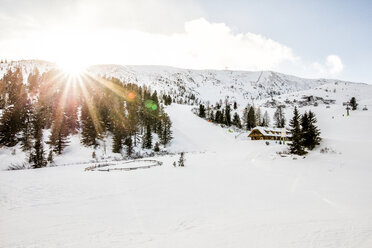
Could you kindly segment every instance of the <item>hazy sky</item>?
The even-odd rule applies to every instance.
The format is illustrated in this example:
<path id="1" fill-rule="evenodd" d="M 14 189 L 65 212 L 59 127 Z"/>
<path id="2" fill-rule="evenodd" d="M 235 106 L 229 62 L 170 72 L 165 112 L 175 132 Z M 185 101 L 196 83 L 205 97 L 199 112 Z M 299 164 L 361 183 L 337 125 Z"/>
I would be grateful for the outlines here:
<path id="1" fill-rule="evenodd" d="M 62 63 L 70 63 L 77 66 L 101 63 L 134 64 L 157 64 L 188 68 L 211 69 L 273 70 L 305 77 L 317 77 L 336 78 L 372 84 L 372 74 L 370 68 L 372 64 L 372 1 L 316 0 L 307 1 L 293 0 L 228 1 L 216 0 L 107 0 L 103 1 L 95 0 L 0 0 L 0 58 L 15 59 L 42 59 Z"/>

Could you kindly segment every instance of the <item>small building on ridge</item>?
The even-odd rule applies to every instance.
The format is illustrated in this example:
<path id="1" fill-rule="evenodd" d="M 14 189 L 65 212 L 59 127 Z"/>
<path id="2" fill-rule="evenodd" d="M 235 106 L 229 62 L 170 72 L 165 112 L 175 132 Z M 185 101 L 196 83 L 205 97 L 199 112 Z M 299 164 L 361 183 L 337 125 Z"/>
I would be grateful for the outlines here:
<path id="1" fill-rule="evenodd" d="M 248 137 L 252 138 L 250 139 L 253 140 L 281 140 L 282 136 L 282 129 L 280 128 L 273 128 L 258 126 L 254 128 L 253 128 L 249 134 Z M 285 130 L 285 135 L 284 139 L 287 141 L 291 140 L 292 135 L 291 134 L 289 130 Z"/>

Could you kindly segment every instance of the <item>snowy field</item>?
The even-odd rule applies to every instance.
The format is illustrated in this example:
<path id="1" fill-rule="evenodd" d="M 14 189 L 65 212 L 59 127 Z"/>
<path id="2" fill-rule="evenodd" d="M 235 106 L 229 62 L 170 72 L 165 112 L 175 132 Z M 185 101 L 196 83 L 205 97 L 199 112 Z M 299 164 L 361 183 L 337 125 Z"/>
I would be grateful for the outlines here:
<path id="1" fill-rule="evenodd" d="M 236 248 L 241 247 L 280 248 L 372 248 L 372 131 L 372 111 L 355 111 L 348 117 L 342 116 L 344 109 L 339 103 L 328 110 L 323 106 L 314 108 L 322 134 L 322 145 L 305 157 L 280 156 L 276 153 L 286 148 L 272 141 L 268 147 L 265 142 L 248 140 L 244 134 L 235 139 L 237 134 L 201 119 L 193 114 L 189 106 L 171 105 L 167 110 L 173 122 L 174 138 L 171 149 L 175 152 L 186 151 L 186 167 L 173 167 L 173 162 L 178 160 L 179 155 L 156 157 L 163 165 L 141 170 L 108 172 L 84 171 L 86 164 L 17 171 L 0 171 L 0 247 L 157 247 L 161 248 L 190 247 Z M 319 153 L 323 147 L 329 147 L 330 153 Z M 362 103 L 371 106 L 372 102 L 367 99 Z M 306 108 L 300 108 L 301 114 Z M 287 119 L 291 116 L 289 109 Z"/>

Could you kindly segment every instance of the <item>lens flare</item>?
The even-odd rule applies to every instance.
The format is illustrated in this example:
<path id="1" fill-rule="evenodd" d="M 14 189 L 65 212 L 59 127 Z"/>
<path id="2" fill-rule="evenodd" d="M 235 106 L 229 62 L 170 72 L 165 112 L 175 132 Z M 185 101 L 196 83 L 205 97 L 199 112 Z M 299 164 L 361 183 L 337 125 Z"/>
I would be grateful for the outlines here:
<path id="1" fill-rule="evenodd" d="M 145 103 L 145 107 L 149 109 L 152 107 L 153 103 L 153 101 L 151 100 L 146 100 Z"/>
<path id="2" fill-rule="evenodd" d="M 145 107 L 150 110 L 155 111 L 158 107 L 156 103 L 152 100 L 146 100 L 145 103 Z"/>
<path id="3" fill-rule="evenodd" d="M 130 99 L 134 99 L 135 97 L 135 93 L 134 92 L 130 92 L 128 95 L 129 100 Z"/>

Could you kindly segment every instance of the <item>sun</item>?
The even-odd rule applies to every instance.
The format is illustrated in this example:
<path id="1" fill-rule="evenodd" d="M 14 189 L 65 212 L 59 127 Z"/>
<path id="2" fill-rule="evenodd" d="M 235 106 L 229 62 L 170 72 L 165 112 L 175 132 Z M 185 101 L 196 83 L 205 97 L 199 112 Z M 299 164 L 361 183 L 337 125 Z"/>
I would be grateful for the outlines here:
<path id="1" fill-rule="evenodd" d="M 87 65 L 84 63 L 71 59 L 72 60 L 65 61 L 61 61 L 57 62 L 58 67 L 60 68 L 63 73 L 69 76 L 80 76 L 85 73 L 86 69 L 87 69 Z"/>

